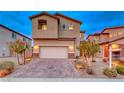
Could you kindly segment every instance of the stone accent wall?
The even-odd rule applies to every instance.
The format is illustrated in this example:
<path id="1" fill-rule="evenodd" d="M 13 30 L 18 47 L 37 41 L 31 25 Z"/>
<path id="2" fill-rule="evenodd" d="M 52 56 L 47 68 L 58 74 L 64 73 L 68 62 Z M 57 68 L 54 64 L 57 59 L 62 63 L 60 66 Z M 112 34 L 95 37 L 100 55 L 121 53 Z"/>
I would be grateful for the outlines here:
<path id="1" fill-rule="evenodd" d="M 68 58 L 74 58 L 75 57 L 74 53 L 68 53 Z"/>
<path id="2" fill-rule="evenodd" d="M 39 58 L 39 53 L 33 53 L 33 58 Z"/>

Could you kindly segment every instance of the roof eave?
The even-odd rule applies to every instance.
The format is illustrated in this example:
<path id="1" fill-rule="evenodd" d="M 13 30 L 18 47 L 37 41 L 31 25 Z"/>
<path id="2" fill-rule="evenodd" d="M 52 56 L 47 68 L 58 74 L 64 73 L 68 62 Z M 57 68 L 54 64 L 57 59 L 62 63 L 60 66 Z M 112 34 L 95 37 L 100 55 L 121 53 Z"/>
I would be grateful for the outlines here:
<path id="1" fill-rule="evenodd" d="M 30 21 L 31 20 L 37 17 L 41 16 L 46 15 L 58 20 L 58 18 L 52 15 L 47 13 L 48 12 L 41 12 L 41 13 L 31 16 L 29 16 Z"/>
<path id="2" fill-rule="evenodd" d="M 5 25 L 0 24 L 0 26 L 8 30 L 18 34 L 22 36 L 31 40 L 32 40 L 32 39 L 18 32 L 13 30 L 8 27 L 4 26 Z"/>
<path id="3" fill-rule="evenodd" d="M 81 26 L 82 22 L 78 20 L 76 20 L 67 16 L 64 15 L 59 13 L 53 14 L 56 16 L 60 16 L 68 19 L 74 21 L 78 23 L 80 23 Z"/>

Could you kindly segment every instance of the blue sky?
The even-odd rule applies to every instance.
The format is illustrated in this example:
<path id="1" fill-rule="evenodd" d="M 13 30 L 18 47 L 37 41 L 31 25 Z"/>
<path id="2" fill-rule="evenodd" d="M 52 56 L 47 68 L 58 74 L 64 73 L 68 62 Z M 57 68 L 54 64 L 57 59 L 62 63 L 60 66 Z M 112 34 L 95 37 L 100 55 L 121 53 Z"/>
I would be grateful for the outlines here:
<path id="1" fill-rule="evenodd" d="M 83 24 L 82 24 L 80 29 L 86 31 L 86 36 L 93 33 L 102 31 L 105 28 L 116 26 L 124 26 L 124 11 L 57 11 L 58 12 L 65 15 L 66 16 L 77 19 L 78 20 L 82 21 Z M 31 37 L 31 21 L 29 20 L 29 16 L 40 13 L 41 12 L 43 11 L 38 12 L 40 11 L 0 11 L 0 24 L 2 24 L 8 27 L 25 35 L 29 37 Z M 47 13 L 53 14 L 57 12 L 55 11 L 50 11 Z"/>

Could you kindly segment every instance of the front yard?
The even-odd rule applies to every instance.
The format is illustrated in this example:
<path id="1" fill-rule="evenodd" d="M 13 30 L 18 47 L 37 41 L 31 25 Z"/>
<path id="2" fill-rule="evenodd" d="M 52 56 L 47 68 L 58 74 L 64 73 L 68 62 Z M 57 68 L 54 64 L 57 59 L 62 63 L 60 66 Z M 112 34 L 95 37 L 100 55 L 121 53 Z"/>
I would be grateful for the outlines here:
<path id="1" fill-rule="evenodd" d="M 21 60 L 19 65 L 18 62 L 18 61 L 16 57 L 0 57 L 0 77 L 3 77 L 7 76 L 7 75 L 12 73 L 18 69 L 24 66 L 24 62 L 22 61 Z M 30 61 L 26 61 L 26 65 L 28 62 Z M 21 64 L 21 65 L 20 66 L 20 64 Z"/>
<path id="2" fill-rule="evenodd" d="M 87 73 L 86 74 L 86 69 L 83 69 L 79 70 L 79 72 L 83 78 L 98 78 L 96 79 L 105 78 L 103 79 L 109 78 L 107 76 L 103 74 L 103 69 L 104 69 L 109 66 L 108 63 L 103 62 L 102 60 L 96 59 L 96 62 L 93 62 L 92 66 L 93 64 L 92 68 L 94 72 L 95 73 L 91 75 Z M 124 78 L 124 76 L 123 75 L 119 75 L 119 73 L 116 78 L 115 76 L 115 79 L 119 79 Z M 115 61 L 114 62 L 115 64 Z"/>
<path id="3" fill-rule="evenodd" d="M 19 69 L 16 70 L 16 71 L 6 77 L 21 78 L 80 78 L 81 76 L 78 72 L 74 67 L 73 60 L 59 59 L 43 59 L 36 62 L 36 61 L 31 62 L 28 64 Z"/>
<path id="4" fill-rule="evenodd" d="M 104 78 L 102 79 L 108 78 L 107 76 L 103 74 L 103 69 L 109 66 L 108 65 L 108 64 L 101 61 L 97 59 L 97 61 L 93 63 L 93 67 L 92 65 L 94 72 L 95 73 L 91 75 L 86 72 L 86 69 L 82 69 L 78 70 L 76 69 L 74 63 L 75 65 L 75 61 L 72 59 L 41 59 L 37 60 L 31 60 L 33 61 L 27 64 L 22 66 L 18 66 L 18 68 L 11 74 L 5 77 L 10 78 L 10 77 L 13 78 L 94 78 L 92 79 L 97 78 Z M 116 78 L 124 78 L 124 76 L 118 74 Z"/>
<path id="5" fill-rule="evenodd" d="M 20 65 L 19 65 L 16 57 L 1 57 L 0 59 L 0 63 L 4 62 L 5 61 L 10 61 L 14 63 L 16 68 L 20 68 L 22 66 Z M 21 63 L 23 63 L 22 61 Z"/>
<path id="6" fill-rule="evenodd" d="M 108 77 L 107 76 L 103 74 L 103 69 L 109 66 L 108 65 L 108 64 L 98 59 L 97 58 L 95 63 L 94 61 L 92 65 L 92 68 L 94 72 L 92 75 L 87 73 L 86 69 L 81 69 L 77 70 L 75 67 L 75 60 L 73 59 L 39 59 L 35 60 L 37 59 L 31 61 L 31 62 L 24 65 L 18 65 L 17 59 L 14 57 L 9 57 L 7 58 L 0 58 L 0 63 L 4 61 L 9 61 L 7 60 L 14 62 L 15 66 L 15 67 L 14 71 L 10 74 L 5 77 L 8 78 L 91 78 L 95 79 L 102 78 L 100 79 L 104 78 L 102 79 L 108 79 Z M 119 74 L 114 78 L 119 79 L 124 78 L 124 76 Z M 115 64 L 115 60 L 113 63 Z"/>

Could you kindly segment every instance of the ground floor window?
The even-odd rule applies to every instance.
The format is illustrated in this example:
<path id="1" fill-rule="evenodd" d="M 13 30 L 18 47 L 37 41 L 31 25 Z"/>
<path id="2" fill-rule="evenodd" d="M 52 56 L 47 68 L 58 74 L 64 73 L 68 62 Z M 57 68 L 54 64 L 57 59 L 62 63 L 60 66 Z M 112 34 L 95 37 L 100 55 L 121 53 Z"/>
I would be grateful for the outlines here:
<path id="1" fill-rule="evenodd" d="M 112 54 L 112 59 L 117 60 L 121 59 L 120 58 L 120 51 L 113 51 Z"/>

